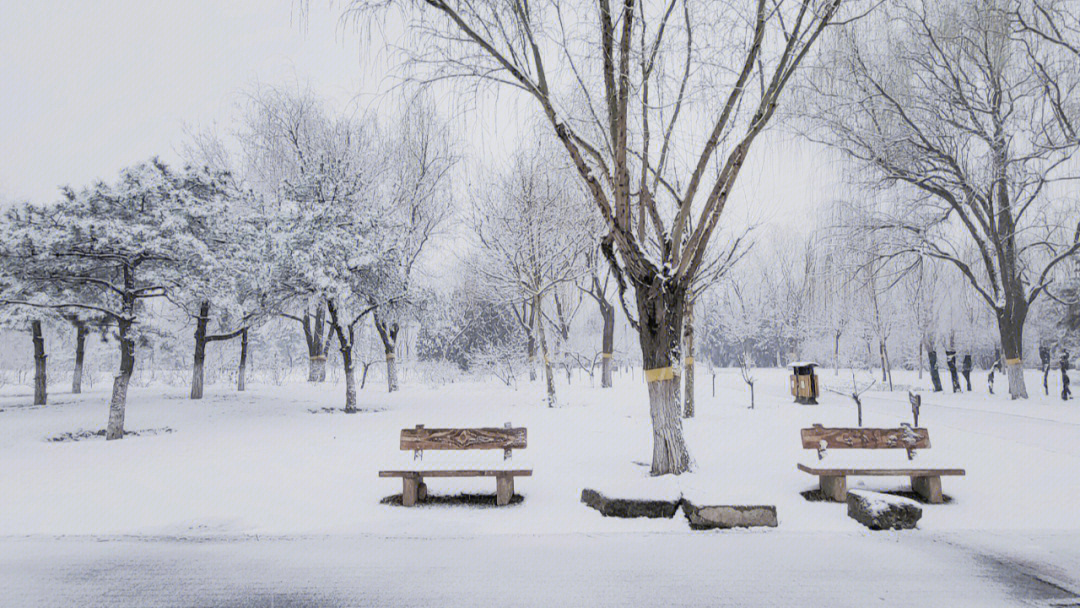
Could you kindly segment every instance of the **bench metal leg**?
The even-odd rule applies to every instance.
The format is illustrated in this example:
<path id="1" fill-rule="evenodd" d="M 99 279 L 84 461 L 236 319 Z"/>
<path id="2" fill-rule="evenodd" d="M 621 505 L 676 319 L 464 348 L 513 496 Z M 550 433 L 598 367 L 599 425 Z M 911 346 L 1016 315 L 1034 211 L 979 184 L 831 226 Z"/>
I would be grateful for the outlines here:
<path id="1" fill-rule="evenodd" d="M 939 504 L 943 502 L 940 476 L 929 476 L 927 477 L 911 477 L 911 482 L 912 490 L 929 503 L 934 504 Z"/>
<path id="2" fill-rule="evenodd" d="M 402 478 L 403 484 L 402 502 L 403 506 L 414 506 L 417 500 L 420 482 L 419 478 L 415 477 L 406 476 Z"/>
<path id="3" fill-rule="evenodd" d="M 839 502 L 846 502 L 847 489 L 845 476 L 831 476 L 819 475 L 820 490 L 828 500 Z"/>
<path id="4" fill-rule="evenodd" d="M 507 475 L 500 475 L 496 477 L 497 483 L 497 506 L 503 506 L 508 505 L 514 493 L 514 480 L 513 476 Z"/>
<path id="5" fill-rule="evenodd" d="M 417 501 L 423 501 L 427 499 L 428 491 L 427 486 L 422 477 L 418 478 L 417 495 Z"/>

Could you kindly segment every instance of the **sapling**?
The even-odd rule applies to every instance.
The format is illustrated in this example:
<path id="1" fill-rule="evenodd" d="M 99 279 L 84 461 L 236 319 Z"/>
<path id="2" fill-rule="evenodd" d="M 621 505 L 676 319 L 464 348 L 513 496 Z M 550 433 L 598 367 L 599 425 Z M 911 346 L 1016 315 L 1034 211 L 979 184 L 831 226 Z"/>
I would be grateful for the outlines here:
<path id="1" fill-rule="evenodd" d="M 870 384 L 864 387 L 860 390 L 855 378 L 854 370 L 852 370 L 852 391 L 849 396 L 852 398 L 856 405 L 858 416 L 858 426 L 861 427 L 863 418 L 862 413 L 862 408 L 861 395 L 871 388 L 876 382 L 875 380 L 871 380 Z M 843 395 L 844 393 L 831 388 L 826 388 L 831 392 Z"/>
<path id="2" fill-rule="evenodd" d="M 750 390 L 750 404 L 749 409 L 754 409 L 754 386 L 755 378 L 750 372 L 751 357 L 749 352 L 744 352 L 740 359 L 740 371 L 742 378 L 747 384 Z M 715 393 L 715 372 L 713 376 L 714 384 L 714 395 Z"/>

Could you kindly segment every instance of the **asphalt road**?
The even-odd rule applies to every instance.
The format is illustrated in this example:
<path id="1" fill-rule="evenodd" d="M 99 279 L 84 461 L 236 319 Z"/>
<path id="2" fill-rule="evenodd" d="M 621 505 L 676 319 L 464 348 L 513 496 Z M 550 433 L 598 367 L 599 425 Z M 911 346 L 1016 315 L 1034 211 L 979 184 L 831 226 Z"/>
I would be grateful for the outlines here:
<path id="1" fill-rule="evenodd" d="M 1039 550 L 1016 562 L 998 553 L 973 548 L 964 538 L 916 533 L 788 533 L 776 530 L 763 532 L 709 532 L 670 534 L 499 536 L 460 538 L 315 537 L 262 539 L 0 538 L 0 605 L 22 607 L 67 606 L 153 607 L 168 606 L 257 607 L 356 606 L 861 606 L 915 607 L 1080 606 L 1077 589 L 1061 581 L 1077 574 L 1040 561 Z M 1069 552 L 1066 562 L 1080 564 L 1080 535 L 1053 544 Z M 996 546 L 1032 546 L 1032 538 L 996 538 Z"/>

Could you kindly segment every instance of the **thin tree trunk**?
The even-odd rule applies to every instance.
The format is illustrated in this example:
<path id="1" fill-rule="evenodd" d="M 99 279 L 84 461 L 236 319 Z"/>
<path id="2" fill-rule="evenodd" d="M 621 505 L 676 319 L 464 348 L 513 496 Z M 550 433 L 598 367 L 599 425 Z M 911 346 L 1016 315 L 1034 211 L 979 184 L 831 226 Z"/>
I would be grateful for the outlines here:
<path id="1" fill-rule="evenodd" d="M 684 405 L 684 418 L 690 418 L 694 417 L 695 395 L 694 352 L 694 305 L 692 293 L 687 294 L 686 312 L 683 326 L 684 356 L 684 393 L 683 397 Z"/>
<path id="2" fill-rule="evenodd" d="M 374 323 L 383 345 L 387 368 L 387 372 L 388 392 L 394 392 L 399 389 L 398 378 L 398 372 L 396 360 L 396 350 L 399 327 L 396 322 L 386 322 L 376 310 L 374 314 Z"/>
<path id="3" fill-rule="evenodd" d="M 240 358 L 238 370 L 237 385 L 237 390 L 241 392 L 246 390 L 246 373 L 248 353 L 248 329 L 244 328 L 241 333 L 241 343 Z"/>
<path id="4" fill-rule="evenodd" d="M 923 376 L 923 367 L 924 349 L 924 345 L 922 341 L 919 342 L 918 361 L 918 379 L 922 380 Z"/>
<path id="5" fill-rule="evenodd" d="M 600 311 L 603 323 L 602 338 L 601 384 L 602 388 L 611 388 L 613 384 L 612 373 L 613 359 L 615 309 L 613 305 L 600 300 Z"/>
<path id="6" fill-rule="evenodd" d="M 206 346 L 206 337 L 210 306 L 209 302 L 205 301 L 200 304 L 199 315 L 197 319 L 194 337 L 195 343 L 192 382 L 190 396 L 193 400 L 202 398 L 204 389 L 204 369 Z"/>
<path id="7" fill-rule="evenodd" d="M 546 396 L 549 407 L 553 408 L 558 405 L 553 376 L 554 374 L 550 360 L 546 338 L 546 333 L 544 330 L 542 316 L 537 312 L 535 316 L 537 321 L 536 327 L 536 331 L 538 338 L 540 352 L 543 362 L 546 387 Z M 541 301 L 538 295 L 534 301 L 534 311 L 541 311 Z"/>
<path id="8" fill-rule="evenodd" d="M 653 440 L 652 475 L 680 474 L 689 470 L 690 460 L 682 432 L 682 420 L 676 392 L 677 377 L 674 366 L 679 361 L 685 293 L 656 277 L 650 284 L 637 284 L 636 291 L 640 326 L 639 337 L 650 401 L 650 412 L 653 428 Z"/>
<path id="9" fill-rule="evenodd" d="M 929 370 L 933 388 L 933 392 L 942 392 L 943 388 L 941 382 L 937 362 L 937 352 L 932 348 L 928 348 L 927 351 Z"/>
<path id="10" fill-rule="evenodd" d="M 118 324 L 118 328 L 120 347 L 120 366 L 119 373 L 115 375 L 109 410 L 109 419 L 106 434 L 106 440 L 115 440 L 123 438 L 127 393 L 135 362 L 135 344 L 130 335 L 131 327 L 131 321 L 120 320 Z M 134 309 L 133 300 L 129 310 Z"/>
<path id="11" fill-rule="evenodd" d="M 337 310 L 333 301 L 328 299 L 327 307 L 330 317 L 331 329 L 337 334 L 346 384 L 346 402 L 344 412 L 349 413 L 356 413 L 357 393 L 353 369 L 352 353 L 353 347 L 353 328 L 343 326 L 337 314 Z"/>
<path id="12" fill-rule="evenodd" d="M 361 365 L 363 365 L 361 382 L 360 387 L 361 391 L 365 387 L 369 369 L 371 363 L 365 362 Z"/>
<path id="13" fill-rule="evenodd" d="M 31 322 L 32 340 L 34 349 L 35 371 L 34 394 L 33 405 L 45 405 L 47 401 L 47 370 L 45 346 L 41 320 L 34 320 Z"/>
<path id="14" fill-rule="evenodd" d="M 385 352 L 387 370 L 388 392 L 394 392 L 399 389 L 398 378 L 398 369 L 396 361 L 396 352 Z"/>
<path id="15" fill-rule="evenodd" d="M 308 381 L 317 383 L 326 381 L 326 363 L 330 345 L 330 332 L 333 328 L 326 328 L 324 333 L 324 328 L 326 324 L 324 309 L 324 303 L 320 302 L 314 315 L 310 315 L 306 310 L 303 322 L 306 343 L 308 348 L 309 364 L 309 374 Z"/>
<path id="16" fill-rule="evenodd" d="M 84 367 L 85 351 L 85 343 L 88 330 L 84 325 L 78 324 L 76 327 L 76 340 L 75 359 L 72 386 L 72 391 L 75 395 L 81 393 L 82 380 Z"/>
<path id="17" fill-rule="evenodd" d="M 537 377 L 535 365 L 536 363 L 536 341 L 531 328 L 528 333 L 527 342 L 527 362 L 529 369 L 529 377 L 530 381 L 535 381 Z"/>
<path id="18" fill-rule="evenodd" d="M 838 330 L 834 332 L 834 375 L 838 376 L 839 372 L 839 349 L 842 332 Z"/>

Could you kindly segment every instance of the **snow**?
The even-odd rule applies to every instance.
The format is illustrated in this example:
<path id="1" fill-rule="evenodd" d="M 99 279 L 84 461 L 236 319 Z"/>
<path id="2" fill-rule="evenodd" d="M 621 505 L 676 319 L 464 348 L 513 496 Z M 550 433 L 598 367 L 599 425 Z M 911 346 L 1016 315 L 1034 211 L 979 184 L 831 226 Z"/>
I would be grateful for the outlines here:
<path id="1" fill-rule="evenodd" d="M 190 401 L 182 387 L 132 387 L 126 424 L 129 430 L 170 428 L 174 431 L 109 442 L 97 438 L 74 442 L 47 442 L 47 437 L 105 426 L 107 382 L 95 383 L 95 391 L 75 397 L 53 386 L 48 407 L 32 407 L 26 386 L 6 386 L 0 396 L 0 537 L 50 535 L 303 535 L 460 536 L 506 534 L 689 532 L 684 520 L 607 519 L 578 502 L 583 487 L 615 497 L 673 499 L 683 496 L 696 504 L 776 504 L 780 533 L 857 531 L 840 504 L 806 501 L 799 493 L 817 487 L 817 479 L 796 469 L 797 462 L 817 463 L 816 450 L 802 450 L 799 429 L 812 425 L 854 426 L 857 414 L 848 398 L 826 393 L 817 407 L 792 404 L 785 369 L 757 369 L 757 408 L 747 410 L 748 394 L 736 370 L 720 370 L 715 398 L 709 394 L 709 373 L 699 373 L 696 418 L 685 421 L 684 431 L 694 463 L 691 474 L 650 478 L 651 438 L 647 394 L 639 376 L 615 375 L 615 389 L 592 388 L 585 377 L 568 386 L 559 375 L 560 408 L 544 407 L 542 383 L 523 383 L 517 390 L 469 378 L 444 386 L 428 386 L 408 376 L 402 390 L 390 395 L 372 384 L 359 394 L 359 414 L 309 412 L 343 405 L 343 384 L 256 386 L 241 395 L 224 386 L 210 386 L 203 401 Z M 966 468 L 968 476 L 942 478 L 949 505 L 926 505 L 920 526 L 925 533 L 1080 531 L 1073 504 L 1080 493 L 1080 407 L 1036 394 L 1035 373 L 1029 377 L 1033 400 L 1012 402 L 1007 395 L 924 393 L 920 425 L 930 429 L 932 448 L 918 451 L 915 464 Z M 401 480 L 377 477 L 377 472 L 407 462 L 435 466 L 453 455 L 426 451 L 422 462 L 399 448 L 399 431 L 422 423 L 428 427 L 501 426 L 507 421 L 528 428 L 529 448 L 513 452 L 512 468 L 533 468 L 533 477 L 517 478 L 516 489 L 525 501 L 505 508 L 437 507 L 402 508 L 379 503 L 382 498 L 401 492 Z M 864 426 L 889 427 L 911 420 L 905 391 L 864 394 Z M 429 493 L 495 492 L 494 479 L 429 479 Z M 907 478 L 852 477 L 850 489 L 908 490 Z M 862 451 L 830 450 L 823 462 L 829 465 Z M 923 387 L 912 373 L 902 372 L 896 381 Z M 908 462 L 902 450 L 889 450 L 901 465 Z M 501 450 L 487 463 L 502 464 Z"/>
<path id="2" fill-rule="evenodd" d="M 866 504 L 866 509 L 870 515 L 876 516 L 888 510 L 891 505 L 909 505 L 917 507 L 921 509 L 919 503 L 904 497 L 863 490 L 852 490 L 848 493 L 854 494 L 864 499 Z"/>

